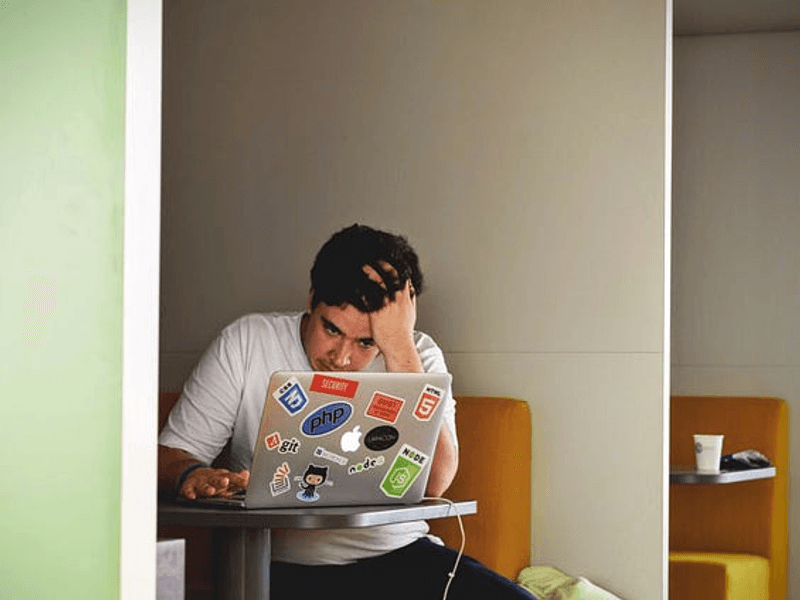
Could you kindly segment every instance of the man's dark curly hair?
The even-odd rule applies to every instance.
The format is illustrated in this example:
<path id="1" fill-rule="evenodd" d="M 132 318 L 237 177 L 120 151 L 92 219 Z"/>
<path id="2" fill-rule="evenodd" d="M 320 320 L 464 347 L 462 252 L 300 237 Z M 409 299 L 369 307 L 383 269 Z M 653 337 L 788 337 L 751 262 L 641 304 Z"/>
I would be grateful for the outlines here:
<path id="1" fill-rule="evenodd" d="M 384 306 L 386 298 L 393 300 L 396 292 L 404 287 L 410 279 L 415 295 L 423 291 L 423 279 L 417 255 L 405 237 L 374 229 L 363 225 L 355 224 L 334 234 L 319 250 L 311 270 L 311 304 L 313 309 L 321 302 L 331 306 L 351 305 L 365 313 L 375 312 Z M 363 271 L 364 265 L 369 265 L 382 277 L 385 287 L 371 280 Z M 396 278 L 381 266 L 385 262 L 392 266 L 397 274 Z"/>

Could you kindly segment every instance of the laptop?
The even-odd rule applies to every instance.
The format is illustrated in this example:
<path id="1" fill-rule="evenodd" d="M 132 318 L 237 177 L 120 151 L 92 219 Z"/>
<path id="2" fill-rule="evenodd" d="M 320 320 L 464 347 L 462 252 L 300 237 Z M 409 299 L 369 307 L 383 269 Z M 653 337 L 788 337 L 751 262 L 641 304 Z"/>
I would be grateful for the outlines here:
<path id="1" fill-rule="evenodd" d="M 248 488 L 232 498 L 203 498 L 189 502 L 220 507 L 252 509 L 286 507 L 301 508 L 354 505 L 411 504 L 419 502 L 424 495 L 444 410 L 444 400 L 451 383 L 451 375 L 444 373 L 305 372 L 276 372 L 271 376 L 254 451 Z"/>

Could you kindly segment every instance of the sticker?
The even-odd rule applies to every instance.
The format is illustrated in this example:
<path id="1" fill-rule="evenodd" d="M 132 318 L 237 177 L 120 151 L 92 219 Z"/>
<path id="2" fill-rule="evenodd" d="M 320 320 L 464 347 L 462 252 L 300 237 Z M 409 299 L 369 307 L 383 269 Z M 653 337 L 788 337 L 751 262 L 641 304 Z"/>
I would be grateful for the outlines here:
<path id="1" fill-rule="evenodd" d="M 294 415 L 301 411 L 307 403 L 308 399 L 303 389 L 300 385 L 296 378 L 292 377 L 282 385 L 273 393 L 273 397 L 279 402 L 290 415 Z"/>
<path id="2" fill-rule="evenodd" d="M 428 421 L 432 416 L 444 396 L 444 391 L 433 386 L 426 385 L 418 400 L 413 413 L 416 418 L 421 421 Z"/>
<path id="3" fill-rule="evenodd" d="M 352 475 L 366 471 L 384 464 L 385 460 L 383 456 L 379 456 L 375 458 L 367 457 L 361 462 L 350 466 L 347 471 L 348 475 Z"/>
<path id="4" fill-rule="evenodd" d="M 319 446 L 314 450 L 314 456 L 322 458 L 341 465 L 345 465 L 348 463 L 348 459 L 329 451 Z"/>
<path id="5" fill-rule="evenodd" d="M 380 489 L 389 497 L 402 498 L 408 489 L 418 476 L 428 461 L 429 457 L 405 443 L 398 453 L 380 485 Z"/>
<path id="6" fill-rule="evenodd" d="M 301 426 L 302 433 L 309 437 L 314 437 L 323 435 L 331 432 L 342 426 L 350 417 L 352 413 L 352 404 L 345 402 L 333 402 L 319 408 L 305 418 Z"/>
<path id="7" fill-rule="evenodd" d="M 368 416 L 373 417 L 391 423 L 395 422 L 405 401 L 404 399 L 393 397 L 383 393 L 375 391 L 365 413 Z"/>
<path id="8" fill-rule="evenodd" d="M 309 463 L 302 477 L 295 477 L 295 480 L 300 482 L 299 485 L 301 491 L 297 493 L 297 498 L 305 502 L 315 502 L 320 498 L 316 488 L 325 485 L 330 486 L 334 484 L 327 479 L 328 471 L 328 466 L 317 466 Z"/>
<path id="9" fill-rule="evenodd" d="M 375 451 L 383 451 L 393 446 L 397 441 L 399 437 L 399 433 L 397 429 L 388 425 L 383 426 L 379 426 L 371 430 L 365 435 L 364 444 L 368 449 Z"/>
<path id="10" fill-rule="evenodd" d="M 360 425 L 357 425 L 354 429 L 343 434 L 340 443 L 341 450 L 344 452 L 354 452 L 360 448 L 360 439 L 362 434 L 360 431 Z"/>
<path id="11" fill-rule="evenodd" d="M 301 445 L 300 441 L 294 437 L 290 439 L 283 439 L 277 451 L 281 454 L 285 454 L 289 453 L 293 454 L 297 454 Z"/>
<path id="12" fill-rule="evenodd" d="M 318 392 L 348 398 L 354 398 L 359 382 L 325 375 L 317 374 L 313 376 L 309 391 Z"/>
<path id="13" fill-rule="evenodd" d="M 276 470 L 270 485 L 270 491 L 273 497 L 285 493 L 291 489 L 291 484 L 289 476 L 291 470 L 289 466 L 285 461 Z"/>
<path id="14" fill-rule="evenodd" d="M 276 431 L 268 435 L 264 440 L 267 449 L 271 451 L 278 447 L 281 442 L 281 438 L 280 433 Z"/>

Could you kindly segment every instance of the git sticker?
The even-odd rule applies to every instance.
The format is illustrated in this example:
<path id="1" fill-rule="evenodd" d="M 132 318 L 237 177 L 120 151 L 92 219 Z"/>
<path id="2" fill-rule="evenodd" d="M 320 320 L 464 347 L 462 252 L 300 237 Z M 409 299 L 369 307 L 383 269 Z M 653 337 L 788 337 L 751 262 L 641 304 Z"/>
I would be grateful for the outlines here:
<path id="1" fill-rule="evenodd" d="M 373 395 L 365 413 L 368 416 L 385 421 L 389 423 L 395 423 L 405 401 L 404 399 L 398 398 L 376 391 Z"/>
<path id="2" fill-rule="evenodd" d="M 293 376 L 273 393 L 273 397 L 277 400 L 290 415 L 294 415 L 301 411 L 307 403 L 308 399 L 305 392 L 299 383 Z"/>
<path id="3" fill-rule="evenodd" d="M 416 404 L 413 414 L 419 421 L 428 421 L 435 412 L 444 395 L 444 391 L 433 386 L 426 385 Z"/>
<path id="4" fill-rule="evenodd" d="M 380 485 L 380 488 L 386 496 L 394 498 L 402 498 L 412 484 L 416 479 L 429 459 L 429 457 L 407 444 L 404 444 L 399 451 Z"/>
<path id="5" fill-rule="evenodd" d="M 280 446 L 282 439 L 280 433 L 276 431 L 266 436 L 264 440 L 266 448 L 271 451 Z"/>

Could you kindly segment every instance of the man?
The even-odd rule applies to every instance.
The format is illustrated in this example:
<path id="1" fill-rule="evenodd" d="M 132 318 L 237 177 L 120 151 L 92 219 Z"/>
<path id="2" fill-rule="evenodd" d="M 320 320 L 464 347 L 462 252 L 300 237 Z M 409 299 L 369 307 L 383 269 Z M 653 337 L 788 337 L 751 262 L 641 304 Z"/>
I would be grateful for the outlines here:
<path id="1" fill-rule="evenodd" d="M 417 297 L 423 290 L 423 280 L 416 253 L 403 237 L 355 224 L 333 235 L 320 249 L 311 271 L 311 288 L 305 313 L 246 315 L 227 327 L 202 357 L 170 415 L 159 441 L 159 487 L 192 499 L 202 496 L 228 496 L 248 486 L 252 455 L 270 374 L 279 370 L 427 372 L 446 372 L 443 354 L 430 337 L 415 330 Z M 394 598 L 441 598 L 457 554 L 427 538 L 427 523 L 420 521 L 366 528 L 335 530 L 274 530 L 272 536 L 271 595 L 278 600 L 303 597 Z M 453 581 L 450 598 L 532 598 L 525 591 L 470 559 L 463 560 Z M 458 464 L 454 402 L 450 389 L 444 401 L 444 417 L 431 466 L 426 496 L 441 496 L 453 480 Z"/>

